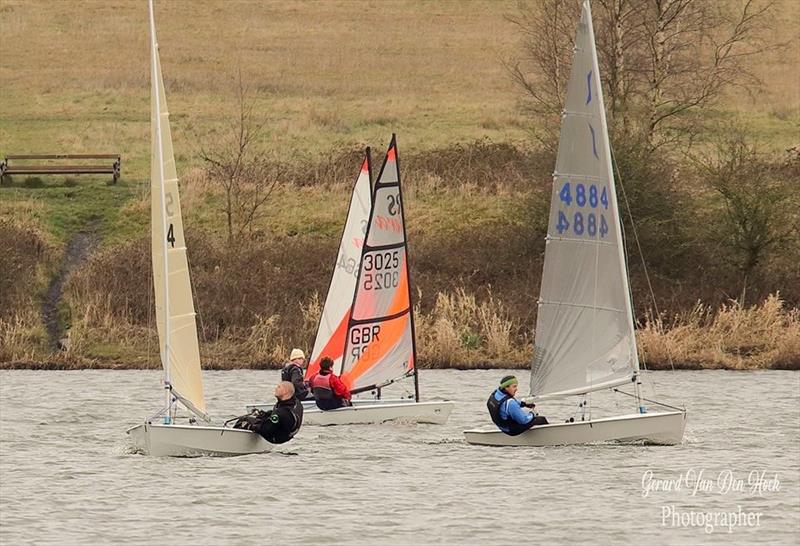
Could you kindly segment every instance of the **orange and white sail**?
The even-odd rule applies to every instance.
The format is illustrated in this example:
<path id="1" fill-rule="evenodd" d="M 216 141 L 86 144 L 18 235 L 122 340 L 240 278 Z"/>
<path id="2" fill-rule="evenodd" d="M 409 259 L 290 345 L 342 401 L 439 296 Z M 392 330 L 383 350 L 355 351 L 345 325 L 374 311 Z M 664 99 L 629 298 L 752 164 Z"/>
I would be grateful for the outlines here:
<path id="1" fill-rule="evenodd" d="M 358 276 L 362 249 L 364 244 L 371 206 L 371 160 L 369 147 L 367 148 L 360 172 L 355 184 L 351 198 L 347 217 L 329 288 L 319 324 L 314 346 L 305 378 L 309 378 L 318 372 L 321 358 L 326 356 L 334 360 L 334 370 L 341 369 L 342 359 L 352 303 Z"/>
<path id="2" fill-rule="evenodd" d="M 372 385 L 381 385 L 409 374 L 416 373 L 414 330 L 406 235 L 396 142 L 394 134 L 372 194 L 372 203 L 359 265 L 358 276 L 347 326 L 341 366 L 342 381 L 352 390 Z"/>

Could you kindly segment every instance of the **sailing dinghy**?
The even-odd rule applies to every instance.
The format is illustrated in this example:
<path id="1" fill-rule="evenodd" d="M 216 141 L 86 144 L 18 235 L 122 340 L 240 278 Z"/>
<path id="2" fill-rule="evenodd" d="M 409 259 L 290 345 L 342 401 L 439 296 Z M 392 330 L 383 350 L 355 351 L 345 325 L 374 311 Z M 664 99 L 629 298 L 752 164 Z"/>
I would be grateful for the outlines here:
<path id="1" fill-rule="evenodd" d="M 455 404 L 449 401 L 420 401 L 407 245 L 396 143 L 394 134 L 377 180 L 372 188 L 369 149 L 354 188 L 337 259 L 306 375 L 307 380 L 319 371 L 320 360 L 326 356 L 334 360 L 334 368 L 352 393 L 374 393 L 378 398 L 353 400 L 353 406 L 324 411 L 318 409 L 313 401 L 304 402 L 304 424 L 324 425 L 367 424 L 391 421 L 444 424 Z M 406 379 L 413 379 L 414 397 L 402 399 L 379 399 L 382 388 Z M 247 407 L 264 409 L 267 405 L 255 405 Z"/>
<path id="2" fill-rule="evenodd" d="M 496 429 L 464 431 L 466 441 L 471 444 L 503 446 L 542 446 L 614 441 L 676 444 L 681 442 L 687 418 L 686 410 L 655 412 L 647 411 L 639 391 L 639 363 L 634 330 L 632 309 L 601 85 L 589 1 L 584 0 L 576 38 L 572 69 L 568 85 L 553 185 L 530 386 L 532 400 L 579 396 L 582 420 L 537 426 L 517 436 L 510 436 Z M 639 413 L 596 419 L 586 418 L 587 394 L 602 389 L 612 389 L 627 384 L 633 385 Z"/>
<path id="3" fill-rule="evenodd" d="M 151 42 L 151 244 L 157 327 L 161 360 L 164 371 L 165 405 L 157 414 L 127 431 L 137 451 L 156 456 L 238 455 L 268 451 L 272 448 L 261 436 L 250 431 L 217 426 L 196 426 L 197 418 L 210 423 L 204 398 L 195 315 L 182 222 L 176 170 L 168 114 L 156 37 L 152 0 L 149 4 Z M 193 415 L 186 424 L 176 424 L 178 402 Z"/>

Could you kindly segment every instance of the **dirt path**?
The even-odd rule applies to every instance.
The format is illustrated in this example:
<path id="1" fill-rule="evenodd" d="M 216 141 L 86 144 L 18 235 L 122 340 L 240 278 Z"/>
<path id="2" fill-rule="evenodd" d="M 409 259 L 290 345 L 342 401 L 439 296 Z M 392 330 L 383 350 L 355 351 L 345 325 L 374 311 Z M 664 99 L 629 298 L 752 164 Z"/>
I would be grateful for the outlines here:
<path id="1" fill-rule="evenodd" d="M 63 293 L 63 285 L 69 274 L 75 267 L 86 261 L 100 240 L 96 230 L 96 226 L 90 225 L 84 230 L 74 234 L 68 242 L 60 268 L 51 281 L 42 303 L 41 312 L 51 347 L 56 351 L 59 347 L 59 341 L 64 334 L 59 323 L 58 311 Z"/>

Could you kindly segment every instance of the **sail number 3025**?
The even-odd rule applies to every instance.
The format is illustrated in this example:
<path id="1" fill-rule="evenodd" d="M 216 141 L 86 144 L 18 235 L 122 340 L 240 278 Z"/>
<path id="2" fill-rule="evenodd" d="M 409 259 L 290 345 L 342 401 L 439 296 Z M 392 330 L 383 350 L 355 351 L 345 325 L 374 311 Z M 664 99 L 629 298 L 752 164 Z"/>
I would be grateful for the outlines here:
<path id="1" fill-rule="evenodd" d="M 398 250 L 393 251 L 366 253 L 363 257 L 363 286 L 364 290 L 380 290 L 393 288 L 398 286 L 399 280 L 399 271 L 400 259 Z"/>
<path id="2" fill-rule="evenodd" d="M 601 213 L 577 211 L 571 214 L 559 209 L 555 228 L 560 236 L 569 231 L 578 236 L 587 235 L 591 237 L 599 235 L 602 239 L 609 233 L 609 227 L 605 215 Z M 604 185 L 599 189 L 595 184 L 587 185 L 580 183 L 575 184 L 574 191 L 570 182 L 565 182 L 559 192 L 559 200 L 569 207 L 574 203 L 578 208 L 582 208 L 607 210 L 609 205 L 608 190 Z"/>

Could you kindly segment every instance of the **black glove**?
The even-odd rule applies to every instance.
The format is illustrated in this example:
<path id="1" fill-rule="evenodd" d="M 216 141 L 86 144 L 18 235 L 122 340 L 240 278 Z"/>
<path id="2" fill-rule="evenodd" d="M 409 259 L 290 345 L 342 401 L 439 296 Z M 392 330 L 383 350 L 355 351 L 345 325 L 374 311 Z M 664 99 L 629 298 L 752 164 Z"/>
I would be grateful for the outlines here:
<path id="1" fill-rule="evenodd" d="M 532 409 L 535 408 L 535 403 L 529 403 L 524 401 L 520 401 L 520 406 L 524 408 L 528 408 Z"/>

